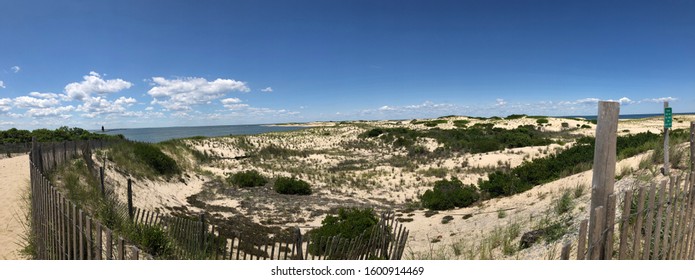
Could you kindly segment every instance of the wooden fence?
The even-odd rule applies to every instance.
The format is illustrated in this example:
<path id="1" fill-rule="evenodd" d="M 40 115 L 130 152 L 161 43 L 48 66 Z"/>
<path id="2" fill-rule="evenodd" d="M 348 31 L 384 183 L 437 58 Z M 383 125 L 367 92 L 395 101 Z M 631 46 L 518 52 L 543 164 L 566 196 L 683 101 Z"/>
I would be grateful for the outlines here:
<path id="1" fill-rule="evenodd" d="M 237 231 L 222 230 L 221 226 L 207 223 L 204 212 L 195 217 L 173 216 L 132 207 L 132 191 L 128 191 L 128 202 L 119 201 L 114 189 L 104 183 L 104 168 L 97 168 L 91 157 L 92 149 L 108 147 L 113 142 L 93 141 L 50 143 L 33 143 L 30 155 L 32 206 L 32 227 L 37 247 L 37 258 L 45 259 L 152 259 L 154 252 L 146 252 L 139 248 L 117 229 L 110 229 L 79 205 L 69 199 L 49 182 L 47 175 L 61 165 L 76 157 L 83 158 L 91 172 L 100 179 L 100 192 L 104 199 L 108 199 L 115 215 L 139 227 L 155 227 L 163 231 L 171 241 L 167 253 L 164 257 L 176 259 L 274 259 L 278 260 L 291 259 L 297 260 L 322 259 L 401 259 L 409 233 L 409 231 L 396 221 L 393 213 L 382 213 L 376 227 L 356 238 L 324 237 L 314 241 L 309 234 L 304 234 L 295 227 L 287 237 L 273 236 L 272 238 L 254 239 Z"/>
<path id="2" fill-rule="evenodd" d="M 613 194 L 609 196 L 608 207 L 599 206 L 593 210 L 599 218 L 603 212 L 608 220 L 608 227 L 602 230 L 599 226 L 603 223 L 599 220 L 590 228 L 588 219 L 580 222 L 576 259 L 615 259 L 625 260 L 629 259 L 648 260 L 695 259 L 695 216 L 692 209 L 695 204 L 695 195 L 692 174 L 688 174 L 684 176 L 672 177 L 657 184 L 642 186 L 635 190 L 628 190 L 617 195 Z M 570 259 L 569 253 L 572 247 L 571 243 L 566 243 L 563 247 L 561 255 L 563 259 Z M 602 258 L 601 257 L 600 242 L 607 239 Z M 587 239 L 590 231 L 594 232 L 592 239 Z"/>
<path id="3" fill-rule="evenodd" d="M 140 250 L 124 237 L 105 226 L 87 213 L 78 205 L 66 198 L 64 194 L 51 184 L 45 174 L 67 160 L 80 154 L 85 150 L 77 148 L 94 146 L 96 142 L 84 142 L 62 142 L 62 146 L 55 143 L 42 144 L 34 143 L 30 156 L 31 206 L 31 225 L 33 238 L 35 242 L 37 258 L 49 260 L 73 260 L 110 259 L 127 260 L 150 259 L 153 258 Z"/>
<path id="4" fill-rule="evenodd" d="M 630 190 L 617 194 L 613 192 L 615 163 L 615 131 L 617 127 L 619 105 L 614 102 L 599 102 L 598 127 L 597 125 L 595 161 L 593 168 L 592 203 L 590 218 L 581 222 L 576 247 L 576 259 L 621 259 L 650 260 L 695 259 L 695 214 L 693 210 L 695 203 L 695 171 L 695 121 L 690 125 L 690 163 L 688 169 L 678 176 L 670 176 L 660 182 Z M 561 259 L 569 260 L 573 243 L 567 242 L 562 246 Z M 666 156 L 665 167 L 670 164 Z"/>

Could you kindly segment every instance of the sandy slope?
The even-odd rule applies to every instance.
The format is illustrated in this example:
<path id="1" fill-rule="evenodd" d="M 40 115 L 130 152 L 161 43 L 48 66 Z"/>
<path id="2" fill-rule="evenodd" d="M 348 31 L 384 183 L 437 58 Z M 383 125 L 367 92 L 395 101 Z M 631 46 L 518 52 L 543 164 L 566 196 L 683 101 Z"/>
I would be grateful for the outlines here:
<path id="1" fill-rule="evenodd" d="M 29 162 L 28 155 L 16 156 L 18 157 L 0 159 L 0 255 L 0 259 L 21 259 L 21 257 L 17 252 L 21 247 L 20 243 L 24 228 L 19 218 L 24 217 L 26 209 L 22 209 L 22 196 L 28 187 L 29 177 Z"/>

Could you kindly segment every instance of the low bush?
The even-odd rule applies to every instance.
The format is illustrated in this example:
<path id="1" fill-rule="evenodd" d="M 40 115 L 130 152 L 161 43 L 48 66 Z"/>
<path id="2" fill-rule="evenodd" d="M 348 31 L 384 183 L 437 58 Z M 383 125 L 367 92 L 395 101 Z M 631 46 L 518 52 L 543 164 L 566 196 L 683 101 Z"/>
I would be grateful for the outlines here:
<path id="1" fill-rule="evenodd" d="M 352 208 L 348 209 L 340 208 L 338 212 L 337 216 L 331 215 L 327 215 L 322 222 L 322 226 L 309 232 L 312 240 L 321 240 L 321 238 L 327 238 L 335 236 L 339 236 L 343 238 L 352 239 L 364 234 L 363 240 L 369 240 L 372 229 L 378 222 L 378 218 L 371 208 L 361 209 Z M 326 244 L 322 244 L 312 243 L 308 250 L 315 255 L 322 255 L 326 248 Z"/>
<path id="2" fill-rule="evenodd" d="M 239 172 L 229 176 L 226 180 L 230 184 L 235 186 L 247 188 L 249 187 L 262 186 L 267 183 L 267 179 L 261 175 L 261 174 L 254 170 L 249 170 L 247 171 Z"/>
<path id="3" fill-rule="evenodd" d="M 146 143 L 134 143 L 133 145 L 134 153 L 138 159 L 142 161 L 150 167 L 156 172 L 161 175 L 167 175 L 176 174 L 180 172 L 179 168 L 175 160 L 170 157 L 162 152 L 158 147 L 152 144 Z"/>
<path id="4" fill-rule="evenodd" d="M 285 177 L 280 177 L 275 180 L 274 187 L 275 191 L 281 194 L 300 195 L 311 195 L 312 191 L 309 184 L 302 180 L 293 178 Z"/>
<path id="5" fill-rule="evenodd" d="M 423 207 L 433 210 L 443 210 L 452 209 L 455 207 L 465 207 L 470 205 L 477 201 L 481 197 L 474 186 L 464 186 L 462 182 L 455 177 L 452 177 L 450 181 L 445 179 L 435 182 L 434 188 L 425 192 L 421 198 Z"/>

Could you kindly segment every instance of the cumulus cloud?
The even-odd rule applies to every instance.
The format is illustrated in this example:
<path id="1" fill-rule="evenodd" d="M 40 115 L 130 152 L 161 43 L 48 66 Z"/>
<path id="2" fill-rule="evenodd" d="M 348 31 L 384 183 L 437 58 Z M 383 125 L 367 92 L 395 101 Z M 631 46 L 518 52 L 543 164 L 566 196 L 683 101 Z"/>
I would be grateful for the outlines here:
<path id="1" fill-rule="evenodd" d="M 224 94 L 233 91 L 246 92 L 250 91 L 245 82 L 228 79 L 217 79 L 213 81 L 208 81 L 203 78 L 198 78 L 192 77 L 169 80 L 162 77 L 153 77 L 152 80 L 156 85 L 147 92 L 153 99 L 152 104 L 158 104 L 167 109 L 177 111 L 184 111 L 191 110 L 192 105 L 208 104 L 215 100 L 224 96 Z"/>
<path id="2" fill-rule="evenodd" d="M 21 96 L 14 99 L 14 106 L 21 108 L 42 108 L 53 107 L 58 105 L 61 103 L 55 97 L 43 98 L 37 98 L 29 96 Z"/>
<path id="3" fill-rule="evenodd" d="M 12 105 L 12 100 L 8 98 L 0 98 L 0 112 L 7 112 L 12 109 L 11 103 Z"/>
<path id="4" fill-rule="evenodd" d="M 597 102 L 602 101 L 602 100 L 598 98 L 582 98 L 584 99 L 580 99 L 573 101 L 563 101 L 559 102 L 559 105 L 595 105 L 599 103 Z M 628 105 L 637 103 L 639 103 L 634 101 L 627 97 L 623 97 L 617 100 L 609 99 L 603 100 L 605 101 L 609 101 L 618 102 L 622 105 Z"/>
<path id="5" fill-rule="evenodd" d="M 14 66 L 12 68 L 11 66 L 11 70 L 15 73 L 17 73 L 22 69 L 18 66 Z"/>
<path id="6" fill-rule="evenodd" d="M 0 80 L 0 88 L 6 88 L 3 81 Z"/>
<path id="7" fill-rule="evenodd" d="M 116 79 L 104 80 L 99 73 L 92 71 L 88 74 L 90 75 L 83 76 L 83 81 L 78 83 L 78 82 L 71 83 L 65 86 L 65 92 L 67 95 L 68 99 L 73 100 L 81 101 L 92 96 L 92 94 L 105 94 L 118 92 L 130 88 L 133 84 L 127 81 L 120 79 Z"/>
<path id="8" fill-rule="evenodd" d="M 238 98 L 228 98 L 221 100 L 222 104 L 226 105 L 228 104 L 241 103 L 241 100 Z"/>
<path id="9" fill-rule="evenodd" d="M 106 114 L 127 114 L 126 107 L 133 105 L 137 102 L 134 98 L 128 97 L 120 97 L 114 101 L 110 101 L 102 97 L 89 97 L 83 100 L 84 102 L 76 108 L 76 111 L 84 113 L 81 116 L 89 118 L 94 118 Z"/>
<path id="10" fill-rule="evenodd" d="M 75 108 L 72 106 L 63 106 L 61 107 L 37 108 L 32 108 L 26 111 L 26 115 L 30 117 L 38 118 L 53 117 L 53 118 L 58 117 L 65 119 L 71 117 L 71 115 L 66 113 L 72 112 Z"/>
<path id="11" fill-rule="evenodd" d="M 384 111 L 391 111 L 396 110 L 393 107 L 387 106 L 386 105 L 381 107 L 377 110 Z"/>
<path id="12" fill-rule="evenodd" d="M 495 106 L 500 107 L 505 106 L 507 103 L 504 99 L 498 98 L 497 97 Z"/>
<path id="13" fill-rule="evenodd" d="M 273 92 L 273 89 L 271 87 L 267 87 L 263 89 L 260 90 L 263 92 Z"/>
<path id="14" fill-rule="evenodd" d="M 231 110 L 237 110 L 249 108 L 249 105 L 247 104 L 228 104 L 224 105 L 225 108 Z"/>
<path id="15" fill-rule="evenodd" d="M 35 92 L 31 92 L 30 91 L 29 96 L 40 98 L 48 99 L 52 98 L 54 99 L 58 97 L 58 95 L 54 93 L 45 93 Z"/>

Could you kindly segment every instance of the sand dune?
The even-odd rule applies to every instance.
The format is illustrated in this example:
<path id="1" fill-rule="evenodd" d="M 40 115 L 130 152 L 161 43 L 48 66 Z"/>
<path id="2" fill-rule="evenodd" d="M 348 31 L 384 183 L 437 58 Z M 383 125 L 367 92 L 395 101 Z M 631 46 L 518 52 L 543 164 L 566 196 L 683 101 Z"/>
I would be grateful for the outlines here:
<path id="1" fill-rule="evenodd" d="M 17 251 L 22 249 L 21 243 L 24 232 L 22 221 L 27 213 L 22 200 L 22 196 L 26 193 L 29 186 L 29 161 L 28 154 L 11 158 L 6 158 L 0 159 L 0 206 L 0 241 L 0 259 L 16 260 L 23 258 Z"/>

